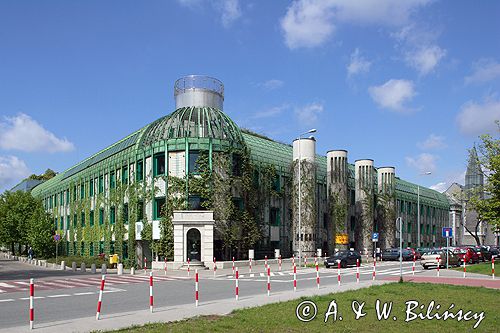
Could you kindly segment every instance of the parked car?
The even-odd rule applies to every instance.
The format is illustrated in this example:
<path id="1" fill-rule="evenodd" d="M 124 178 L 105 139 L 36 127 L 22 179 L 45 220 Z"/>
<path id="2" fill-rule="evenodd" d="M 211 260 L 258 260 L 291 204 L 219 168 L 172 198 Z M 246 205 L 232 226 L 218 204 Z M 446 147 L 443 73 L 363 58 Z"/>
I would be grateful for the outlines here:
<path id="1" fill-rule="evenodd" d="M 448 256 L 448 262 L 449 266 L 460 266 L 460 261 L 458 255 L 455 255 L 452 251 L 448 250 L 442 250 L 436 249 L 438 250 L 432 250 L 425 253 L 421 258 L 421 264 L 425 270 L 431 267 L 437 267 L 439 262 L 439 267 L 446 267 L 446 263 L 447 261 L 446 257 Z"/>
<path id="2" fill-rule="evenodd" d="M 491 251 L 492 257 L 496 259 L 500 257 L 500 247 L 496 246 L 491 246 L 489 249 L 490 253 Z"/>
<path id="3" fill-rule="evenodd" d="M 361 262 L 361 256 L 359 252 L 354 250 L 343 250 L 337 252 L 332 256 L 326 259 L 324 263 L 326 268 L 335 267 L 339 266 L 338 265 L 339 260 L 340 261 L 341 267 L 344 268 L 348 266 L 349 265 L 356 265 L 358 259 L 360 264 Z"/>
<path id="4" fill-rule="evenodd" d="M 411 251 L 413 256 L 415 256 L 415 259 L 418 260 L 421 258 L 421 253 L 415 249 L 411 248 L 407 248 L 407 250 Z"/>
<path id="5" fill-rule="evenodd" d="M 491 253 L 486 247 L 482 246 L 476 246 L 474 249 L 474 250 L 478 255 L 480 260 L 484 262 L 487 260 L 491 260 L 492 255 Z"/>
<path id="6" fill-rule="evenodd" d="M 479 257 L 477 253 L 470 247 L 459 247 L 461 248 L 457 248 L 452 252 L 459 257 L 460 263 L 463 263 L 465 259 L 465 262 L 471 264 L 480 262 L 479 261 Z"/>
<path id="7" fill-rule="evenodd" d="M 385 261 L 398 261 L 400 257 L 400 249 L 398 248 L 388 248 L 390 249 L 385 249 L 382 254 L 382 259 Z M 411 250 L 407 249 L 403 249 L 403 261 L 408 261 L 413 260 L 413 253 Z"/>

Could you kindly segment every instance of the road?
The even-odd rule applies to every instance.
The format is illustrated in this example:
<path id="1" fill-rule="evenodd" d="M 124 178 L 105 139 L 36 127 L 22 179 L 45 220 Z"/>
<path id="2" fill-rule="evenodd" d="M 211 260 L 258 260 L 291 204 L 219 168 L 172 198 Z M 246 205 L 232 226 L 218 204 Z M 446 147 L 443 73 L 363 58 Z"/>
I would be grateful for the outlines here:
<path id="1" fill-rule="evenodd" d="M 95 315 L 100 277 L 96 275 L 57 271 L 40 268 L 16 262 L 0 260 L 0 329 L 28 325 L 29 293 L 29 277 L 35 278 L 35 319 L 37 323 L 48 323 L 56 321 L 87 317 Z M 149 305 L 149 291 L 148 274 L 140 272 L 136 275 L 108 275 L 103 298 L 102 313 L 106 315 L 147 309 Z M 163 271 L 154 272 L 154 297 L 155 307 L 176 306 L 187 304 L 194 304 L 194 285 L 193 272 L 189 278 L 186 271 L 169 272 L 166 276 Z M 212 303 L 224 299 L 234 299 L 234 289 L 235 283 L 232 269 L 218 270 L 215 278 L 211 270 L 200 271 L 200 305 Z M 251 298 L 257 294 L 265 294 L 267 290 L 267 277 L 264 273 L 264 266 L 253 266 L 253 272 L 250 274 L 248 267 L 240 267 L 239 291 L 240 299 Z M 290 265 L 284 264 L 281 273 L 276 265 L 271 265 L 271 293 L 276 292 L 293 290 L 293 275 Z M 316 287 L 316 272 L 314 268 L 302 268 L 297 271 L 297 289 Z M 323 267 L 319 269 L 321 288 L 337 288 L 337 269 L 327 269 Z M 377 266 L 376 278 L 381 280 L 384 276 L 399 276 L 399 262 L 379 262 Z M 341 269 L 341 282 L 343 284 L 356 284 L 356 267 Z M 372 264 L 360 266 L 360 281 L 372 280 Z M 405 262 L 403 268 L 405 275 L 411 275 L 411 263 Z M 419 274 L 423 271 L 417 263 L 415 274 Z"/>

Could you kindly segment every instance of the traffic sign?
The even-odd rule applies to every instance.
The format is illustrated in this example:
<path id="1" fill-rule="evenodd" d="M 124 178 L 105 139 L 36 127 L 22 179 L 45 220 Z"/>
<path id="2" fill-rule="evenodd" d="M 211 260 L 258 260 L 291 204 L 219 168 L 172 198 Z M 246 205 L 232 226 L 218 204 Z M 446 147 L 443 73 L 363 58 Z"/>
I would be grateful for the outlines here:
<path id="1" fill-rule="evenodd" d="M 54 237 L 54 239 L 56 242 L 60 240 L 61 238 L 59 234 L 55 234 Z"/>
<path id="2" fill-rule="evenodd" d="M 452 238 L 453 236 L 453 232 L 451 227 L 443 227 L 442 230 L 442 237 L 445 238 Z"/>
<path id="3" fill-rule="evenodd" d="M 379 238 L 379 233 L 375 232 L 373 233 L 372 234 L 372 241 L 374 242 L 378 242 Z"/>

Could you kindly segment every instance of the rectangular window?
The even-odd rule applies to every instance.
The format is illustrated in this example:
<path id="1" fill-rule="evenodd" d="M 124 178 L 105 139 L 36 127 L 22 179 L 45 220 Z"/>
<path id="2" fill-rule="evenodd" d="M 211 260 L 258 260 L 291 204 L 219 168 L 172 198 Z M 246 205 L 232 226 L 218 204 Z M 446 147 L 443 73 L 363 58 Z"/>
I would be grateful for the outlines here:
<path id="1" fill-rule="evenodd" d="M 85 214 L 83 211 L 81 214 L 81 227 L 85 227 Z"/>
<path id="2" fill-rule="evenodd" d="M 101 175 L 99 178 L 98 183 L 99 194 L 103 193 L 104 191 L 104 176 Z"/>
<path id="3" fill-rule="evenodd" d="M 63 197 L 64 199 L 63 193 L 62 191 L 59 195 L 60 201 L 60 206 L 63 206 L 64 202 Z"/>
<path id="4" fill-rule="evenodd" d="M 129 167 L 126 166 L 122 167 L 121 174 L 121 180 L 122 184 L 128 184 L 128 168 Z"/>
<path id="5" fill-rule="evenodd" d="M 68 214 L 66 217 L 66 229 L 70 229 L 70 217 Z"/>
<path id="6" fill-rule="evenodd" d="M 77 214 L 74 214 L 73 219 L 73 227 L 76 228 L 77 226 Z"/>
<path id="7" fill-rule="evenodd" d="M 137 205 L 137 221 L 142 221 L 144 216 L 144 202 L 140 201 Z"/>
<path id="8" fill-rule="evenodd" d="M 430 233 L 430 225 L 427 224 L 426 227 L 426 234 L 429 235 Z"/>
<path id="9" fill-rule="evenodd" d="M 105 209 L 101 208 L 99 210 L 99 225 L 103 225 L 104 223 L 104 210 Z"/>
<path id="10" fill-rule="evenodd" d="M 199 157 L 200 154 L 199 151 L 195 150 L 189 151 L 189 156 L 188 167 L 189 173 L 199 173 L 197 161 Z"/>
<path id="11" fill-rule="evenodd" d="M 115 211 L 115 207 L 111 207 L 110 210 L 110 224 L 113 225 L 115 224 L 115 218 L 116 216 Z"/>
<path id="12" fill-rule="evenodd" d="M 66 205 L 68 205 L 70 200 L 70 194 L 69 187 L 66 191 Z"/>
<path id="13" fill-rule="evenodd" d="M 84 184 L 81 184 L 80 187 L 80 199 L 84 199 L 85 195 L 85 188 Z"/>
<path id="14" fill-rule="evenodd" d="M 424 230 L 423 223 L 421 223 L 420 226 L 420 233 L 423 234 L 424 234 Z"/>
<path id="15" fill-rule="evenodd" d="M 162 198 L 155 198 L 154 203 L 153 219 L 156 220 L 158 220 L 162 218 L 163 216 L 163 207 L 165 204 L 165 199 L 164 197 Z"/>
<path id="16" fill-rule="evenodd" d="M 272 187 L 274 191 L 279 193 L 281 189 L 280 178 L 280 176 L 279 175 L 275 175 L 273 181 Z"/>
<path id="17" fill-rule="evenodd" d="M 101 241 L 99 243 L 99 254 L 103 254 L 104 252 L 104 243 L 105 242 Z"/>
<path id="18" fill-rule="evenodd" d="M 85 246 L 84 248 L 84 242 L 81 242 L 81 246 L 80 253 L 81 256 L 84 256 L 84 250 Z"/>
<path id="19" fill-rule="evenodd" d="M 155 176 L 164 175 L 165 173 L 165 153 L 159 153 L 154 155 L 153 160 L 154 166 L 153 171 L 153 175 Z"/>
<path id="20" fill-rule="evenodd" d="M 436 235 L 436 227 L 434 224 L 432 227 L 432 234 L 435 235 Z"/>
<path id="21" fill-rule="evenodd" d="M 410 234 L 411 234 L 411 232 L 412 228 L 410 223 L 408 223 L 407 226 L 407 233 Z"/>
<path id="22" fill-rule="evenodd" d="M 90 242 L 89 247 L 89 253 L 90 257 L 94 256 L 94 249 L 93 242 Z"/>
<path id="23" fill-rule="evenodd" d="M 90 226 L 94 226 L 94 211 L 90 211 L 89 218 L 89 222 Z"/>
<path id="24" fill-rule="evenodd" d="M 89 183 L 89 193 L 90 197 L 93 197 L 94 193 L 94 182 L 92 178 Z"/>
<path id="25" fill-rule="evenodd" d="M 202 210 L 203 208 L 201 205 L 201 199 L 200 197 L 195 195 L 191 195 L 188 199 L 188 206 L 190 210 Z"/>
<path id="26" fill-rule="evenodd" d="M 116 242 L 112 241 L 110 243 L 110 254 L 115 254 L 115 243 Z"/>
<path id="27" fill-rule="evenodd" d="M 241 176 L 242 174 L 242 159 L 240 155 L 238 154 L 233 154 L 232 157 L 232 174 L 235 176 Z"/>
<path id="28" fill-rule="evenodd" d="M 111 173 L 110 171 L 110 188 L 112 189 L 116 188 L 116 174 L 113 170 Z"/>
<path id="29" fill-rule="evenodd" d="M 127 224 L 128 224 L 129 220 L 129 213 L 128 204 L 124 204 L 123 209 L 123 215 L 124 223 Z"/>
<path id="30" fill-rule="evenodd" d="M 77 186 L 75 185 L 73 189 L 73 201 L 76 201 L 77 197 Z"/>
<path id="31" fill-rule="evenodd" d="M 280 224 L 280 210 L 277 208 L 270 208 L 270 215 L 269 219 L 270 225 L 277 226 L 281 225 Z"/>
<path id="32" fill-rule="evenodd" d="M 354 232 L 355 230 L 355 217 L 353 216 L 351 216 L 350 221 L 350 228 L 351 232 Z"/>
<path id="33" fill-rule="evenodd" d="M 141 160 L 136 162 L 136 180 L 138 181 L 142 181 L 144 178 L 144 172 L 143 161 Z"/>
<path id="34" fill-rule="evenodd" d="M 62 216 L 60 218 L 60 230 L 63 230 L 64 228 L 64 220 Z"/>
<path id="35" fill-rule="evenodd" d="M 240 198 L 233 198 L 232 201 L 235 208 L 239 211 L 243 211 L 244 209 L 244 203 L 242 199 Z"/>

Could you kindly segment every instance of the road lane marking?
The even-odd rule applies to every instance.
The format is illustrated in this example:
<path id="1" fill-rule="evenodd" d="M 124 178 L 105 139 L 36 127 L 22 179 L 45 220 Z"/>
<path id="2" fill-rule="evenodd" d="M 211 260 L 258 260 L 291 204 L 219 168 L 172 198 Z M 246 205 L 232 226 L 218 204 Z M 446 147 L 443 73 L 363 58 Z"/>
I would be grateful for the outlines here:
<path id="1" fill-rule="evenodd" d="M 51 298 L 56 298 L 65 297 L 69 297 L 72 295 L 66 294 L 60 294 L 58 295 L 50 295 L 46 297 Z"/>
<path id="2" fill-rule="evenodd" d="M 4 300 L 0 300 L 0 302 L 10 302 L 15 300 L 13 299 L 2 299 Z"/>
<path id="3" fill-rule="evenodd" d="M 95 292 L 83 292 L 79 293 L 75 293 L 72 295 L 76 296 L 87 295 L 92 295 L 97 293 Z"/>

